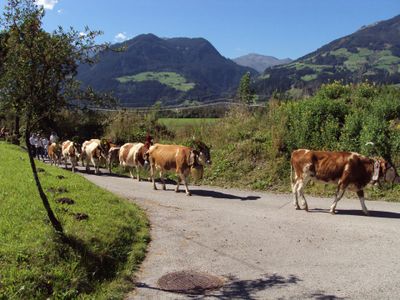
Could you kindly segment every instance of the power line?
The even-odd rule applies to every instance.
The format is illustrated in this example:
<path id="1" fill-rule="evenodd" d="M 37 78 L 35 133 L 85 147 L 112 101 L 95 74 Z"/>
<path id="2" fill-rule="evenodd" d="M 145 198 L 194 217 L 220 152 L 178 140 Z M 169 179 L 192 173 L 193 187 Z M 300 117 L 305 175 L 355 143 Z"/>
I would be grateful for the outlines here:
<path id="1" fill-rule="evenodd" d="M 177 111 L 188 110 L 199 109 L 207 107 L 222 105 L 233 106 L 259 107 L 266 107 L 266 104 L 251 104 L 249 105 L 237 102 L 229 101 L 234 99 L 220 98 L 222 99 L 215 99 L 220 101 L 215 101 L 215 100 L 197 104 L 185 106 L 179 105 L 174 106 L 158 107 L 123 107 L 114 109 L 104 108 L 93 107 L 89 107 L 89 109 L 97 111 L 106 111 L 111 112 L 115 111 L 128 110 L 140 112 L 148 112 L 154 110 L 161 112 L 166 111 Z"/>

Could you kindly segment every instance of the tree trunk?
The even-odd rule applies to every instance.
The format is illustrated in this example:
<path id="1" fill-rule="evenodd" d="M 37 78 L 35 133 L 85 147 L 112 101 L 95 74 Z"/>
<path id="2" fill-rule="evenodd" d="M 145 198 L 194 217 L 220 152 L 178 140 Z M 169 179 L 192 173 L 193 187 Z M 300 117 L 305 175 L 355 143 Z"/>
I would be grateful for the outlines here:
<path id="1" fill-rule="evenodd" d="M 20 143 L 19 139 L 20 139 L 21 135 L 20 137 L 20 117 L 19 113 L 21 112 L 17 111 L 16 110 L 15 120 L 14 133 L 16 136 L 16 142 L 18 146 Z"/>
<path id="2" fill-rule="evenodd" d="M 28 152 L 30 164 L 36 185 L 38 191 L 43 204 L 46 210 L 49 219 L 53 227 L 57 233 L 59 233 L 63 234 L 63 228 L 61 224 L 54 214 L 52 210 L 47 197 L 44 192 L 39 179 L 34 159 L 32 153 L 32 146 L 30 145 L 29 138 L 30 133 L 28 127 L 29 129 L 29 124 L 27 124 L 27 127 L 25 133 L 25 140 L 28 150 Z"/>

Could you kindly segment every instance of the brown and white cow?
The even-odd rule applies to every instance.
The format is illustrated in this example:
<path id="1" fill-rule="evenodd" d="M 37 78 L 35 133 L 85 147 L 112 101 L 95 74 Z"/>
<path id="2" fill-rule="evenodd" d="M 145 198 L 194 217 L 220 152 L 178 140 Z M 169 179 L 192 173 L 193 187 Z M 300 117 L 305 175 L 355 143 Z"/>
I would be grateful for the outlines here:
<path id="1" fill-rule="evenodd" d="M 57 143 L 52 143 L 48 146 L 47 150 L 49 158 L 51 165 L 55 164 L 57 166 L 61 164 L 61 154 L 62 150 L 60 145 Z"/>
<path id="2" fill-rule="evenodd" d="M 66 170 L 67 168 L 67 161 L 70 160 L 71 164 L 71 168 L 74 173 L 76 168 L 80 153 L 79 152 L 79 146 L 75 143 L 69 140 L 62 142 L 61 150 L 61 154 L 64 161 L 65 167 Z"/>
<path id="3" fill-rule="evenodd" d="M 337 189 L 335 197 L 330 209 L 331 214 L 335 214 L 335 209 L 338 202 L 343 196 L 346 189 L 352 190 L 356 192 L 359 198 L 362 209 L 365 215 L 369 214 L 366 206 L 364 202 L 364 188 L 369 183 L 375 184 L 382 180 L 394 183 L 399 183 L 400 179 L 394 167 L 382 158 L 373 159 L 354 152 L 342 152 L 316 151 L 304 149 L 300 149 L 292 152 L 291 159 L 291 178 L 294 169 L 295 176 L 292 180 L 292 190 L 296 209 L 300 209 L 298 202 L 299 195 L 302 199 L 302 205 L 307 212 L 308 208 L 307 202 L 304 196 L 304 188 L 310 180 L 315 180 L 327 183 L 332 183 L 337 185 Z"/>
<path id="4" fill-rule="evenodd" d="M 137 175 L 137 180 L 140 181 L 140 169 L 145 167 L 147 162 L 147 158 L 146 154 L 149 149 L 150 145 L 149 143 L 127 143 L 120 147 L 119 157 L 120 165 L 125 168 L 128 168 L 130 173 L 131 178 L 134 178 L 133 172 L 132 172 L 135 167 Z"/>
<path id="5" fill-rule="evenodd" d="M 110 148 L 110 143 L 106 141 L 97 139 L 90 139 L 92 140 L 86 141 L 82 144 L 82 165 L 86 167 L 86 171 L 89 172 L 90 168 L 89 163 L 91 162 L 95 169 L 95 174 L 99 174 L 100 161 L 102 158 L 105 160 L 107 159 L 107 155 Z"/>
<path id="6" fill-rule="evenodd" d="M 185 186 L 186 195 L 190 196 L 191 194 L 188 188 L 187 179 L 190 173 L 191 169 L 200 166 L 207 164 L 211 164 L 209 147 L 208 147 L 203 143 L 198 143 L 196 149 L 184 146 L 176 145 L 170 145 L 156 144 L 150 147 L 149 151 L 147 153 L 149 157 L 151 176 L 153 187 L 156 191 L 157 188 L 155 183 L 154 175 L 157 169 L 159 172 L 163 190 L 166 189 L 163 173 L 169 170 L 175 170 L 178 176 L 179 176 L 175 192 L 179 192 L 180 179 Z"/>
<path id="7" fill-rule="evenodd" d="M 116 146 L 111 146 L 111 147 L 108 152 L 107 157 L 107 163 L 106 163 L 108 167 L 110 175 L 112 172 L 112 165 L 113 167 L 114 163 L 119 162 L 119 156 L 120 148 L 122 147 Z"/>

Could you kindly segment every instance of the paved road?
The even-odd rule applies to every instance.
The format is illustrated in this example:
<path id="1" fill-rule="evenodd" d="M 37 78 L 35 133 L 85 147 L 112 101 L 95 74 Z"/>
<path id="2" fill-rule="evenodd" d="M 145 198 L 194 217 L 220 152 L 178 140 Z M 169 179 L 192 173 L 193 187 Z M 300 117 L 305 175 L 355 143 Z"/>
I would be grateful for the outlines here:
<path id="1" fill-rule="evenodd" d="M 395 299 L 400 297 L 400 204 L 374 201 L 366 201 L 372 216 L 366 217 L 361 214 L 359 201 L 354 199 L 342 199 L 338 205 L 339 214 L 334 216 L 327 213 L 332 200 L 309 197 L 310 212 L 296 211 L 291 202 L 291 195 L 266 193 L 217 188 L 208 186 L 192 187 L 193 197 L 188 197 L 183 193 L 174 193 L 172 185 L 167 185 L 167 191 L 153 191 L 150 182 L 136 182 L 129 178 L 105 176 L 83 175 L 93 182 L 140 205 L 148 213 L 152 226 L 151 232 L 152 238 L 148 254 L 137 277 L 137 289 L 127 296 L 128 299 L 316 299 Z M 219 276 L 225 280 L 224 288 L 201 296 L 190 296 L 165 292 L 158 289 L 157 280 L 167 273 L 183 270 L 199 271 Z"/>

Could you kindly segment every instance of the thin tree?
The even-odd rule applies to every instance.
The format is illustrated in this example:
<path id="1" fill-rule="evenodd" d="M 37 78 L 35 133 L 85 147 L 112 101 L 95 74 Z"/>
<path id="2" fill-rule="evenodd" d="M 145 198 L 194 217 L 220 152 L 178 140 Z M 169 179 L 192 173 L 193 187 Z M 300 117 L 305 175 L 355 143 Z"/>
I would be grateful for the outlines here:
<path id="1" fill-rule="evenodd" d="M 42 188 L 38 174 L 29 139 L 31 132 L 38 129 L 40 122 L 43 118 L 51 118 L 63 108 L 70 106 L 73 101 L 84 99 L 97 101 L 103 99 L 107 102 L 107 97 L 97 96 L 91 89 L 81 90 L 75 77 L 79 63 L 91 61 L 92 54 L 105 46 L 96 46 L 94 39 L 100 32 L 89 31 L 87 27 L 85 36 L 74 30 L 66 32 L 60 27 L 50 34 L 42 29 L 42 19 L 44 15 L 44 10 L 36 5 L 34 0 L 8 0 L 1 21 L 2 31 L 6 33 L 5 49 L 3 57 L 2 72 L 0 76 L 0 100 L 4 106 L 13 108 L 21 119 L 25 128 L 24 140 L 28 148 L 29 161 L 38 192 L 51 223 L 56 232 L 63 233 L 63 227 L 52 210 L 47 197 Z"/>
<path id="2" fill-rule="evenodd" d="M 253 104 L 254 100 L 254 92 L 251 88 L 251 79 L 250 72 L 246 72 L 242 77 L 240 81 L 238 92 L 239 100 L 243 103 L 247 105 Z"/>

